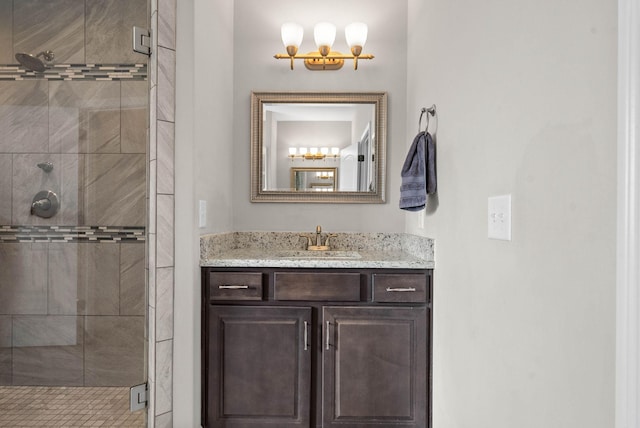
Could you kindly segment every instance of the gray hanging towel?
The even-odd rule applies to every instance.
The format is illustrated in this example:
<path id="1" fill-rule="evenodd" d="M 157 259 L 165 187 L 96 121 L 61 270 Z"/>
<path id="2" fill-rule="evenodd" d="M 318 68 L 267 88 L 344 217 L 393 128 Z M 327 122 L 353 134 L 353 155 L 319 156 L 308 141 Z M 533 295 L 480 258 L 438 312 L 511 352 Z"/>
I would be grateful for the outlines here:
<path id="1" fill-rule="evenodd" d="M 402 182 L 400 190 L 400 197 L 399 208 L 409 211 L 418 211 L 425 208 L 428 194 L 436 193 L 437 187 L 435 153 L 435 145 L 431 135 L 427 132 L 419 132 L 414 139 L 402 168 L 401 175 Z"/>

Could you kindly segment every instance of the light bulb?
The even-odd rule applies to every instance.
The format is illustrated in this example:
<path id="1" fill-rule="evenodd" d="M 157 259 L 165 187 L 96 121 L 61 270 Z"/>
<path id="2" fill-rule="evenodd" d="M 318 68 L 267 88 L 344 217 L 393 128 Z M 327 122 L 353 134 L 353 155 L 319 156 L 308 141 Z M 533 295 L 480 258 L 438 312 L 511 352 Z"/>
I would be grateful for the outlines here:
<path id="1" fill-rule="evenodd" d="M 326 156 L 329 152 L 329 149 L 326 147 L 322 147 L 320 150 L 321 154 Z"/>
<path id="2" fill-rule="evenodd" d="M 323 56 L 326 56 L 329 52 L 335 40 L 336 30 L 335 25 L 327 22 L 322 22 L 315 25 L 314 30 L 314 38 L 316 45 Z"/>
<path id="3" fill-rule="evenodd" d="M 337 156 L 339 153 L 340 149 L 337 147 L 332 147 L 331 149 L 331 153 L 333 156 Z"/>
<path id="4" fill-rule="evenodd" d="M 296 52 L 302 42 L 303 36 L 303 27 L 295 23 L 290 22 L 282 24 L 281 29 L 281 33 L 282 41 L 286 49 L 291 46 L 295 46 Z"/>
<path id="5" fill-rule="evenodd" d="M 309 150 L 311 155 L 316 155 L 318 153 L 318 149 L 315 147 L 311 147 Z"/>
<path id="6" fill-rule="evenodd" d="M 300 155 L 304 156 L 305 155 L 307 154 L 307 148 L 303 147 L 300 147 L 299 150 Z"/>
<path id="7" fill-rule="evenodd" d="M 291 147 L 287 150 L 289 151 L 289 155 L 291 156 L 295 156 L 296 152 L 296 148 L 295 147 Z"/>
<path id="8" fill-rule="evenodd" d="M 350 48 L 357 47 L 361 50 L 364 46 L 366 42 L 367 38 L 368 29 L 367 25 L 361 22 L 355 22 L 350 24 L 345 27 L 345 36 L 347 43 Z"/>

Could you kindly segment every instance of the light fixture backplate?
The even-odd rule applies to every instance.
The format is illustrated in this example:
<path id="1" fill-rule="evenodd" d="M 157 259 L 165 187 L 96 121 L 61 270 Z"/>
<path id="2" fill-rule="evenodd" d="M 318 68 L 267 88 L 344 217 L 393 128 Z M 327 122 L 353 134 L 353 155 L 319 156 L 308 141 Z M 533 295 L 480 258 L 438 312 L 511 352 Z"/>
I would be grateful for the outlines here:
<path id="1" fill-rule="evenodd" d="M 344 59 L 340 58 L 332 58 L 332 55 L 343 56 L 343 53 L 331 51 L 327 57 L 323 57 L 320 53 L 316 51 L 317 52 L 310 52 L 306 55 L 314 58 L 308 58 L 304 59 L 304 63 L 306 68 L 313 71 L 334 70 L 338 70 L 342 68 L 344 64 Z"/>

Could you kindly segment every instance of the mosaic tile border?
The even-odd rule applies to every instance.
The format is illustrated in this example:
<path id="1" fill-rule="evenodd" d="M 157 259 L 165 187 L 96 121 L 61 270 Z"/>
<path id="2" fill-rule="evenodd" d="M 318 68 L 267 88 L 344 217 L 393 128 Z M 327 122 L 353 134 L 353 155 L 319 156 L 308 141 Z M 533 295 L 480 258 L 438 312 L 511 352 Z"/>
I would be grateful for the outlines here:
<path id="1" fill-rule="evenodd" d="M 66 243 L 89 242 L 137 242 L 144 243 L 146 239 L 146 232 L 145 227 L 109 226 L 57 226 L 5 225 L 0 227 L 0 243 L 56 242 Z"/>
<path id="2" fill-rule="evenodd" d="M 37 79 L 52 80 L 117 81 L 122 80 L 147 80 L 147 64 L 120 64 L 116 65 L 98 64 L 56 64 L 43 72 L 37 72 L 28 70 L 18 65 L 0 65 L 0 81 L 12 81 Z"/>

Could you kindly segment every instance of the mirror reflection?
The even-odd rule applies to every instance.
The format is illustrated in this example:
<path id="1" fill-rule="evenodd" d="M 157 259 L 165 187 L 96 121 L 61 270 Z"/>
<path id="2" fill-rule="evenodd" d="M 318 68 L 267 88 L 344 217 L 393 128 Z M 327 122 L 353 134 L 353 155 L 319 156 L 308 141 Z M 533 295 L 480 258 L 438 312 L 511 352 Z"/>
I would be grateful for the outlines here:
<path id="1" fill-rule="evenodd" d="M 384 156 L 386 124 L 386 95 L 382 93 L 345 94 L 341 93 L 252 93 L 252 201 L 286 202 L 299 200 L 313 202 L 384 202 Z M 331 177 L 316 175 L 331 172 Z"/>
<path id="2" fill-rule="evenodd" d="M 310 191 L 315 192 L 332 192 L 337 190 L 337 172 L 338 168 L 300 168 L 292 167 L 290 177 L 290 188 L 297 192 L 306 192 Z"/>
<path id="3" fill-rule="evenodd" d="M 263 151 L 263 166 L 265 173 L 262 190 L 290 190 L 288 172 L 290 168 L 336 168 L 340 173 L 340 179 L 336 191 L 375 191 L 375 184 L 372 180 L 375 167 L 373 163 L 375 151 L 371 146 L 370 130 L 375 121 L 375 112 L 373 104 L 305 104 L 297 103 L 287 104 L 265 103 L 263 107 L 264 116 Z"/>

